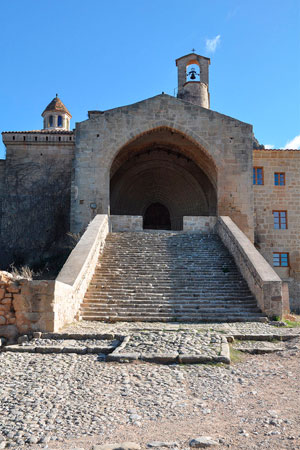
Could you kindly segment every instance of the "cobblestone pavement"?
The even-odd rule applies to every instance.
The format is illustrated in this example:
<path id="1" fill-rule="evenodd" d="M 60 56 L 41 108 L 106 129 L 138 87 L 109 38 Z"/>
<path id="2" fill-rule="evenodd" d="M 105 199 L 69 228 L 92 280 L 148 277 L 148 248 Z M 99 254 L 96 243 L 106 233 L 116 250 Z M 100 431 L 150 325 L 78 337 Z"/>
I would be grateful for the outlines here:
<path id="1" fill-rule="evenodd" d="M 290 450 L 300 448 L 300 421 L 299 417 L 300 383 L 299 363 L 300 353 L 300 337 L 279 343 L 285 348 L 275 354 L 255 355 L 238 354 L 239 359 L 230 366 L 220 365 L 162 365 L 139 362 L 128 364 L 102 363 L 96 355 L 14 353 L 6 352 L 0 353 L 0 449 L 6 445 L 20 449 L 76 449 L 91 450 L 93 445 L 112 442 L 133 441 L 146 448 L 146 444 L 152 441 L 176 442 L 179 449 L 188 448 L 189 440 L 200 435 L 208 435 L 220 442 L 220 448 Z M 234 331 L 257 334 L 283 334 L 283 329 L 259 324 L 225 324 L 220 327 L 218 323 L 218 332 L 234 335 Z M 63 332 L 91 332 L 91 327 L 95 327 L 94 332 L 113 330 L 121 334 L 136 329 L 136 324 L 90 324 L 82 323 L 70 326 Z M 190 340 L 202 335 L 213 336 L 216 328 L 211 325 L 189 326 L 191 330 L 197 329 L 197 333 L 190 332 Z M 163 324 L 165 328 L 187 328 L 183 325 Z M 287 334 L 298 334 L 299 330 L 284 329 Z M 152 329 L 159 333 L 159 328 L 156 323 Z M 139 345 L 138 339 L 131 341 Z"/>
<path id="2" fill-rule="evenodd" d="M 124 352 L 137 352 L 145 354 L 155 353 L 156 354 L 178 352 L 182 354 L 195 354 L 197 355 L 204 354 L 212 357 L 220 355 L 222 340 L 220 336 L 215 333 L 212 333 L 208 330 L 203 332 L 191 331 L 185 330 L 187 331 L 151 331 L 153 332 L 144 331 L 134 334 L 124 348 Z"/>

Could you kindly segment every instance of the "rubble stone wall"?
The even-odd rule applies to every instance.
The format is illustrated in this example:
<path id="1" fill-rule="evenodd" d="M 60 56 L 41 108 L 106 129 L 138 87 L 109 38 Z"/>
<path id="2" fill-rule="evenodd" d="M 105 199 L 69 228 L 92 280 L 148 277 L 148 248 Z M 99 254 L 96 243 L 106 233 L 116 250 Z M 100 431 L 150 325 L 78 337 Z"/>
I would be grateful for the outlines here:
<path id="1" fill-rule="evenodd" d="M 0 272 L 0 326 L 11 325 L 15 324 L 16 320 L 14 305 L 14 295 L 19 294 L 20 288 L 18 284 L 14 282 L 10 274 L 4 272 Z"/>

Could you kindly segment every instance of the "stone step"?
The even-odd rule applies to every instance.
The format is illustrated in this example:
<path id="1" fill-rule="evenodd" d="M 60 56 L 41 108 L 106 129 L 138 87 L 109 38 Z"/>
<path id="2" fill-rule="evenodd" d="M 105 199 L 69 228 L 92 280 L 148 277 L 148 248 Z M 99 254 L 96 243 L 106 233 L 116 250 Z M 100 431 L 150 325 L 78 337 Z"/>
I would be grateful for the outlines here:
<path id="1" fill-rule="evenodd" d="M 173 321 L 209 322 L 222 321 L 265 320 L 259 309 L 253 296 L 235 264 L 233 259 L 218 237 L 214 235 L 204 235 L 197 233 L 171 232 L 141 232 L 133 233 L 112 233 L 108 235 L 103 254 L 99 261 L 81 307 L 81 315 L 84 320 Z"/>
<path id="2" fill-rule="evenodd" d="M 174 317 L 175 316 L 166 316 L 159 314 L 155 316 L 128 316 L 107 316 L 103 315 L 102 317 L 98 316 L 89 315 L 83 316 L 83 320 L 92 321 L 109 321 L 116 322 L 120 321 L 125 322 L 180 322 L 184 323 L 188 322 L 195 323 L 216 323 L 229 322 L 227 323 L 236 322 L 260 322 L 264 323 L 267 322 L 267 317 L 255 315 L 251 316 L 244 315 L 234 316 L 233 315 L 220 317 L 220 316 L 213 315 L 207 316 L 209 315 L 197 315 L 196 317 L 187 315 Z"/>
<path id="3" fill-rule="evenodd" d="M 106 305 L 111 305 L 120 306 L 124 305 L 131 306 L 132 304 L 141 306 L 145 305 L 154 306 L 170 305 L 175 306 L 187 306 L 191 307 L 200 306 L 206 306 L 215 307 L 220 305 L 222 307 L 236 306 L 249 307 L 257 307 L 256 302 L 252 301 L 222 301 L 196 301 L 198 300 L 192 301 L 183 300 L 185 301 L 173 300 L 162 300 L 150 301 L 145 300 L 115 299 L 90 299 L 92 300 L 87 300 L 83 303 L 83 307 L 87 305 L 94 305 L 100 307 Z"/>

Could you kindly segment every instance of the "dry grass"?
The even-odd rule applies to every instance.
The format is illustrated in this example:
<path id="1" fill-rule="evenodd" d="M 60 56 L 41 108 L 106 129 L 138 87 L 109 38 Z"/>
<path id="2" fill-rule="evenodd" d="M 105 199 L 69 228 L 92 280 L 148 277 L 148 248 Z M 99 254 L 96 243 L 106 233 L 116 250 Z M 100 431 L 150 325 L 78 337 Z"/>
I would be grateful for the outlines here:
<path id="1" fill-rule="evenodd" d="M 69 237 L 71 246 L 72 248 L 76 246 L 79 241 L 81 237 L 81 233 L 76 233 L 68 232 L 67 235 Z"/>
<path id="2" fill-rule="evenodd" d="M 34 272 L 30 267 L 26 265 L 19 268 L 16 268 L 13 264 L 9 267 L 11 268 L 11 273 L 15 279 L 22 279 L 33 280 L 33 278 L 36 274 Z"/>

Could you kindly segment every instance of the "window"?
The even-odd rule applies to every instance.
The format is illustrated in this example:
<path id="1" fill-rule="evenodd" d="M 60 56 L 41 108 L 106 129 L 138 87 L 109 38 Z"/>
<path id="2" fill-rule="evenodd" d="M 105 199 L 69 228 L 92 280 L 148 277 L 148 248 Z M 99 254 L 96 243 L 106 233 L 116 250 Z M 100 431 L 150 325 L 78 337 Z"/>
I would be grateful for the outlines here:
<path id="1" fill-rule="evenodd" d="M 264 184 L 263 175 L 263 168 L 261 167 L 253 167 L 253 184 L 256 185 L 262 185 Z"/>
<path id="2" fill-rule="evenodd" d="M 277 186 L 284 186 L 285 184 L 285 173 L 274 173 L 274 185 Z"/>
<path id="3" fill-rule="evenodd" d="M 62 116 L 59 115 L 58 118 L 58 127 L 62 127 Z"/>
<path id="4" fill-rule="evenodd" d="M 53 117 L 51 114 L 49 117 L 49 126 L 52 127 L 53 125 Z"/>
<path id="5" fill-rule="evenodd" d="M 190 62 L 186 67 L 187 72 L 186 75 L 186 82 L 195 81 L 200 81 L 200 68 L 198 62 L 194 61 L 190 61 Z"/>
<path id="6" fill-rule="evenodd" d="M 274 229 L 287 229 L 287 211 L 273 211 L 274 221 Z"/>
<path id="7" fill-rule="evenodd" d="M 276 267 L 288 267 L 289 265 L 289 254 L 287 253 L 273 253 L 273 266 Z"/>

